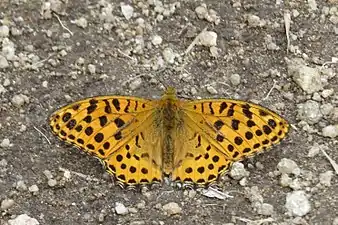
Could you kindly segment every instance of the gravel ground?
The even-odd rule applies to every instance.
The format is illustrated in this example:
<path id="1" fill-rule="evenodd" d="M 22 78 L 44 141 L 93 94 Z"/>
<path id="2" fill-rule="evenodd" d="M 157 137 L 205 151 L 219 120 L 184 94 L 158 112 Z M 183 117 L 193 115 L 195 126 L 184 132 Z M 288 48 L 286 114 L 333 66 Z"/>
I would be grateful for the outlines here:
<path id="1" fill-rule="evenodd" d="M 233 0 L 229 1 L 149 1 L 66 0 L 32 1 L 20 0 L 1 0 L 0 5 L 0 201 L 0 224 L 18 225 L 29 224 L 154 224 L 211 224 L 216 225 L 247 224 L 338 224 L 337 146 L 338 128 L 338 80 L 337 76 L 338 50 L 338 0 L 274 1 Z M 98 161 L 59 141 L 49 132 L 47 117 L 60 106 L 90 96 L 114 94 L 130 95 L 157 99 L 168 85 L 175 86 L 181 98 L 200 98 L 221 97 L 247 100 L 259 103 L 276 111 L 289 120 L 292 125 L 292 129 L 287 139 L 267 153 L 234 165 L 230 173 L 219 182 L 219 190 L 180 190 L 167 184 L 143 192 L 124 190 L 114 185 Z"/>

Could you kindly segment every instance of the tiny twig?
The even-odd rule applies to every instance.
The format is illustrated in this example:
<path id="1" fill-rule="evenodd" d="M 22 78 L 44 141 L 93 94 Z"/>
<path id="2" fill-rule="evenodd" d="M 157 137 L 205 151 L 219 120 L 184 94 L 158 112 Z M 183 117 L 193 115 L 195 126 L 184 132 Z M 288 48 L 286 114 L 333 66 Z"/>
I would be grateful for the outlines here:
<path id="1" fill-rule="evenodd" d="M 50 141 L 45 134 L 40 131 L 39 129 L 34 126 L 33 127 L 37 132 L 38 130 L 38 134 L 39 133 L 46 139 L 49 144 L 50 146 L 51 144 L 51 142 Z"/>
<path id="2" fill-rule="evenodd" d="M 73 174 L 80 177 L 81 178 L 82 178 L 89 181 L 98 181 L 98 179 L 94 178 L 90 177 L 92 176 L 87 175 L 77 172 L 62 168 L 63 167 L 59 167 L 59 170 L 63 172 L 68 171 Z"/>
<path id="3" fill-rule="evenodd" d="M 290 45 L 290 39 L 289 35 L 290 31 L 291 17 L 290 13 L 288 12 L 284 12 L 284 16 L 285 30 L 287 41 L 287 53 L 288 53 Z"/>
<path id="4" fill-rule="evenodd" d="M 42 63 L 46 61 L 51 58 L 51 57 L 55 55 L 55 53 L 53 53 L 46 58 L 34 63 L 31 65 L 29 66 L 32 67 L 38 65 L 40 63 Z"/>
<path id="5" fill-rule="evenodd" d="M 263 219 L 259 220 L 252 220 L 240 217 L 235 216 L 234 218 L 246 223 L 248 224 L 246 225 L 259 225 L 267 222 L 271 222 L 275 221 L 274 219 L 270 217 L 270 218 Z"/>
<path id="6" fill-rule="evenodd" d="M 125 57 L 133 61 L 136 61 L 136 59 L 128 55 L 119 49 L 117 49 L 118 52 Z"/>
<path id="7" fill-rule="evenodd" d="M 58 15 L 55 13 L 52 14 L 57 18 L 57 19 L 62 27 L 62 28 L 66 30 L 73 36 L 73 32 L 69 30 L 66 26 L 64 26 Z"/>
<path id="8" fill-rule="evenodd" d="M 273 85 L 267 94 L 262 100 L 266 100 L 270 95 L 271 94 L 273 89 L 274 89 L 277 82 L 275 80 Z"/>
<path id="9" fill-rule="evenodd" d="M 337 175 L 338 175 L 338 164 L 326 153 L 324 149 L 321 148 L 321 150 L 324 155 L 328 160 L 334 169 Z"/>
<path id="10" fill-rule="evenodd" d="M 197 43 L 199 40 L 201 34 L 207 30 L 207 25 L 194 39 L 185 51 L 184 54 L 185 55 L 187 55 L 193 48 Z"/>

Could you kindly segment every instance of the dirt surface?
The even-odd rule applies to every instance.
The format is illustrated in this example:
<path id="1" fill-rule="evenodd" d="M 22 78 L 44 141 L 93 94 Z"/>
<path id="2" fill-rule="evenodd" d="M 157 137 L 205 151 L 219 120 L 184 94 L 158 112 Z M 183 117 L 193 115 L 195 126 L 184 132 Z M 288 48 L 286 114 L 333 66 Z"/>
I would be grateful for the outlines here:
<path id="1" fill-rule="evenodd" d="M 206 13 L 196 13 L 195 9 L 204 2 L 186 1 L 179 2 L 141 1 L 124 2 L 133 8 L 132 18 L 128 18 L 130 8 L 123 6 L 123 14 L 120 1 L 79 1 L 47 1 L 1 0 L 0 5 L 0 41 L 2 45 L 0 56 L 0 196 L 1 205 L 0 224 L 11 224 L 18 215 L 26 214 L 31 217 L 31 224 L 36 224 L 34 218 L 41 224 L 186 224 L 338 224 L 338 192 L 337 177 L 329 161 L 320 150 L 324 150 L 334 161 L 338 161 L 337 137 L 324 137 L 322 129 L 330 125 L 338 124 L 338 85 L 336 60 L 338 49 L 338 18 L 337 1 L 241 1 L 205 1 Z M 239 178 L 226 176 L 218 184 L 219 190 L 232 196 L 224 199 L 206 197 L 198 190 L 181 190 L 166 184 L 144 192 L 124 190 L 114 184 L 97 160 L 61 142 L 51 134 L 47 121 L 48 116 L 60 106 L 90 96 L 120 94 L 151 98 L 159 98 L 165 87 L 174 86 L 181 98 L 232 98 L 253 101 L 276 111 L 294 125 L 286 139 L 270 151 L 243 162 L 244 166 Z M 304 66 L 320 72 L 322 85 L 316 90 L 313 78 L 306 92 L 290 71 L 290 65 L 301 58 Z M 300 204 L 294 206 L 305 213 L 292 212 L 285 206 L 287 197 L 295 191 L 301 195 Z M 206 39 L 209 43 L 191 45 L 204 28 L 217 34 L 217 45 L 212 44 L 213 36 Z M 301 115 L 302 105 L 312 99 L 319 108 Z M 277 166 L 284 162 L 283 158 L 289 159 L 286 164 L 291 171 L 283 177 Z M 287 14 L 291 16 L 288 44 L 285 26 Z"/>

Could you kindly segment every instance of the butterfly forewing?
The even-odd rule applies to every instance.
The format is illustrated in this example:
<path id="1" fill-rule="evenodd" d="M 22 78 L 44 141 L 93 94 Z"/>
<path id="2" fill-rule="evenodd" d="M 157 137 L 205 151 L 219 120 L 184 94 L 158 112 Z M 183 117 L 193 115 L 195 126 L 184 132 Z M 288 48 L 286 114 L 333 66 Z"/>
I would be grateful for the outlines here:
<path id="1" fill-rule="evenodd" d="M 162 177 L 159 167 L 154 165 L 144 153 L 153 151 L 154 146 L 145 143 L 145 134 L 148 137 L 157 133 L 150 130 L 143 131 L 145 124 L 151 125 L 157 102 L 139 98 L 119 96 L 101 96 L 87 99 L 71 104 L 60 109 L 54 113 L 50 118 L 50 125 L 53 133 L 63 140 L 69 142 L 100 159 L 110 173 L 114 174 L 118 181 L 131 185 L 141 183 L 149 183 L 153 181 L 160 181 Z"/>

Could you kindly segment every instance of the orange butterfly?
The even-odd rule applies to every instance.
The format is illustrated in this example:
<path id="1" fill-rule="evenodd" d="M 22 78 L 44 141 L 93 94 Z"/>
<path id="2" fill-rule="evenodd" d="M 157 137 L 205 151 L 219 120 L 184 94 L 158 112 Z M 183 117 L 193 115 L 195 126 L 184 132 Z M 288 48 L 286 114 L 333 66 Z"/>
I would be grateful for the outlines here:
<path id="1" fill-rule="evenodd" d="M 98 158 L 105 166 L 108 172 L 114 175 L 119 183 L 130 185 L 156 183 L 162 182 L 164 174 L 170 176 L 173 181 L 188 184 L 206 185 L 216 181 L 218 177 L 226 172 L 233 163 L 256 153 L 261 152 L 268 147 L 281 141 L 287 134 L 289 127 L 288 122 L 275 113 L 258 105 L 242 101 L 226 99 L 207 99 L 190 101 L 178 100 L 174 88 L 168 88 L 160 100 L 153 100 L 123 96 L 104 96 L 90 98 L 70 104 L 56 111 L 50 118 L 50 126 L 54 134 L 67 142 L 71 143 Z"/>

